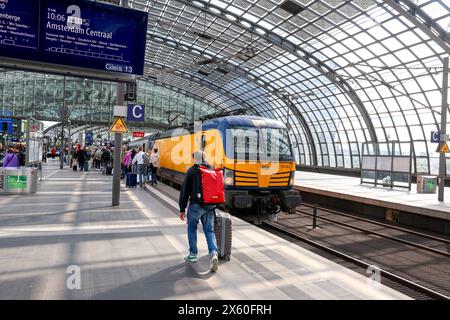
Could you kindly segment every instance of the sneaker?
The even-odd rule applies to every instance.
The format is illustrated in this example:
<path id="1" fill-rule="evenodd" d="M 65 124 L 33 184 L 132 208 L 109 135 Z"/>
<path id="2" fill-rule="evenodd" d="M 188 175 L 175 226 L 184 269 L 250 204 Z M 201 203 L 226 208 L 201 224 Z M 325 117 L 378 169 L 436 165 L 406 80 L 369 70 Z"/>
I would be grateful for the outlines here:
<path id="1" fill-rule="evenodd" d="M 218 258 L 217 253 L 213 253 L 212 255 L 211 262 L 211 271 L 216 272 L 218 269 Z"/>
<path id="2" fill-rule="evenodd" d="M 191 252 L 188 256 L 184 257 L 185 260 L 191 262 L 196 262 L 197 260 L 197 255 L 191 254 Z"/>

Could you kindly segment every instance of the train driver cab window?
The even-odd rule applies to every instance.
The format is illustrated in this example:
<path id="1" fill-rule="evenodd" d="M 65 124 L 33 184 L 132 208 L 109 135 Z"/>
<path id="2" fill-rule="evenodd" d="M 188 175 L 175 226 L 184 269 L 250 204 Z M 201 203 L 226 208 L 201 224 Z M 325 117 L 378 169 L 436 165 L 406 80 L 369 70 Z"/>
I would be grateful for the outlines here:
<path id="1" fill-rule="evenodd" d="M 257 128 L 251 127 L 236 127 L 231 127 L 231 133 L 233 144 L 233 148 L 232 148 L 234 155 L 227 155 L 238 160 L 254 161 L 258 161 L 258 133 Z"/>
<path id="2" fill-rule="evenodd" d="M 276 128 L 259 128 L 259 154 L 261 160 L 270 161 L 292 161 L 293 158 L 292 155 L 288 132 L 286 129 Z"/>

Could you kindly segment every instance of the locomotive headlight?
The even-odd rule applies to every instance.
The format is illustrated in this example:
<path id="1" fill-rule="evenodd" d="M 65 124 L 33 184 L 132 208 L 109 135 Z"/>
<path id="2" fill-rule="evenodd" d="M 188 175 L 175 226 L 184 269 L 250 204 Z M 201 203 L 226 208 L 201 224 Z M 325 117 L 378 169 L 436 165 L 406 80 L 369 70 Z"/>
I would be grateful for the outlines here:
<path id="1" fill-rule="evenodd" d="M 225 168 L 224 171 L 224 181 L 225 185 L 230 186 L 234 184 L 234 175 L 233 171 Z"/>

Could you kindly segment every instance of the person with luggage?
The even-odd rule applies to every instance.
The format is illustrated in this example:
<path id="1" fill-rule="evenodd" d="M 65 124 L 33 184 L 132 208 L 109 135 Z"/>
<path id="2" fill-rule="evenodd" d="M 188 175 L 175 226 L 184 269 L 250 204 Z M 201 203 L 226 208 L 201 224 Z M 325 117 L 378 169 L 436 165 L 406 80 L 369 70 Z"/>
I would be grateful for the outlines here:
<path id="1" fill-rule="evenodd" d="M 140 147 L 138 152 L 134 157 L 132 161 L 132 165 L 137 164 L 137 174 L 139 178 L 140 187 L 143 189 L 144 185 L 145 163 L 149 161 L 148 157 L 143 151 L 142 147 Z"/>
<path id="2" fill-rule="evenodd" d="M 129 149 L 123 159 L 122 165 L 124 169 L 124 171 L 125 177 L 131 170 L 132 156 L 132 151 L 130 150 Z"/>
<path id="3" fill-rule="evenodd" d="M 186 208 L 189 200 L 187 219 L 187 228 L 189 247 L 189 253 L 185 258 L 186 261 L 194 262 L 197 261 L 198 250 L 197 245 L 197 228 L 200 220 L 202 223 L 210 257 L 211 265 L 211 271 L 216 272 L 218 269 L 218 251 L 214 227 L 214 216 L 216 205 L 210 204 L 204 204 L 202 193 L 202 178 L 201 167 L 209 169 L 211 168 L 206 159 L 206 154 L 202 151 L 197 151 L 193 153 L 194 164 L 186 173 L 180 193 L 179 199 L 180 215 L 180 220 L 185 221 L 186 217 Z"/>
<path id="4" fill-rule="evenodd" d="M 152 185 L 156 185 L 157 183 L 157 169 L 159 168 L 160 164 L 160 159 L 157 148 L 154 148 L 152 153 L 150 157 L 150 167 L 151 173 L 150 171 L 151 177 L 150 184 Z"/>

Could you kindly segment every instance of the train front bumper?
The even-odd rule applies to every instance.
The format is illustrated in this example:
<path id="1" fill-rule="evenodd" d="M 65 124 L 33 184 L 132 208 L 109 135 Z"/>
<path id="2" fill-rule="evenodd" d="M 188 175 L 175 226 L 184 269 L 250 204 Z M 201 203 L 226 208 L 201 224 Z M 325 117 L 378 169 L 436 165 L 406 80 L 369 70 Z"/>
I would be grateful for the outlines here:
<path id="1" fill-rule="evenodd" d="M 288 212 L 294 209 L 301 204 L 301 198 L 299 192 L 294 190 L 263 191 L 257 192 L 249 190 L 225 190 L 225 204 L 228 208 L 245 209 L 250 209 L 259 201 L 269 201 L 272 203 L 272 198 L 277 198 L 279 204 L 282 211 Z"/>

